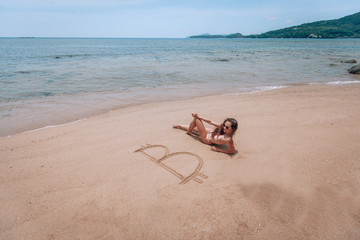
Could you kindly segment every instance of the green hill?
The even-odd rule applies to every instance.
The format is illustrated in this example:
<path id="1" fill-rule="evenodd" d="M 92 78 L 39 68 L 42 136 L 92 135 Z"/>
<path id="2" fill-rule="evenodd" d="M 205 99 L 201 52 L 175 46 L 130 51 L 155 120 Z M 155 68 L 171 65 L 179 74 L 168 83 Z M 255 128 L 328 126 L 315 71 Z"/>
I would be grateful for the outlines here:
<path id="1" fill-rule="evenodd" d="M 239 33 L 234 33 L 236 34 L 220 35 L 216 35 L 204 34 L 200 35 L 190 36 L 190 38 L 242 38 L 246 37 L 244 36 L 243 35 Z"/>
<path id="2" fill-rule="evenodd" d="M 207 38 L 229 38 L 229 36 L 237 38 L 360 38 L 360 12 L 339 19 L 333 20 L 328 20 L 313 22 L 291 27 L 278 30 L 270 31 L 262 34 L 254 35 L 244 36 L 240 34 L 222 35 L 206 35 Z M 192 38 L 195 37 L 200 38 L 206 36 L 201 34 L 200 36 L 191 36 Z"/>
<path id="3" fill-rule="evenodd" d="M 268 32 L 258 35 L 253 35 L 248 37 L 265 38 L 306 38 L 310 37 L 333 38 L 360 38 L 360 12 L 358 13 L 334 20 L 327 20 L 304 24 L 297 26 L 282 29 Z"/>

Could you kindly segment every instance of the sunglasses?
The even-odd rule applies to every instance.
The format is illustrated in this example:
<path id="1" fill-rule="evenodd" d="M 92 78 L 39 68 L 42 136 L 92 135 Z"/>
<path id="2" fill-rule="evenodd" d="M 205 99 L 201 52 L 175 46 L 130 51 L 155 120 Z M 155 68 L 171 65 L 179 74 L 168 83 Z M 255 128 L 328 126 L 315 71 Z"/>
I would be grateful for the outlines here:
<path id="1" fill-rule="evenodd" d="M 224 124 L 222 124 L 224 128 L 228 130 L 229 128 L 229 126 L 227 126 Z"/>

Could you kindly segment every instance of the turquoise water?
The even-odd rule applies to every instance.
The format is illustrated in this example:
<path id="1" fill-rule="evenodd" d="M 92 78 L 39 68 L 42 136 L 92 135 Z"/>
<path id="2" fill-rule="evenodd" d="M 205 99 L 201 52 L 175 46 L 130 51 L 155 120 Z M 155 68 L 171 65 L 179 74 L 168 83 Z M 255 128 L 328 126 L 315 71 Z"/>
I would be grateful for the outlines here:
<path id="1" fill-rule="evenodd" d="M 360 60 L 360 39 L 337 39 L 333 40 L 295 39 L 105 39 L 49 38 L 0 38 L 0 137 L 36 128 L 73 121 L 112 109 L 128 105 L 156 101 L 165 101 L 212 94 L 243 93 L 259 91 L 303 83 L 327 83 L 338 84 L 353 81 L 359 81 L 359 77 L 347 73 L 347 69 L 354 65 L 340 62 L 351 59 Z"/>

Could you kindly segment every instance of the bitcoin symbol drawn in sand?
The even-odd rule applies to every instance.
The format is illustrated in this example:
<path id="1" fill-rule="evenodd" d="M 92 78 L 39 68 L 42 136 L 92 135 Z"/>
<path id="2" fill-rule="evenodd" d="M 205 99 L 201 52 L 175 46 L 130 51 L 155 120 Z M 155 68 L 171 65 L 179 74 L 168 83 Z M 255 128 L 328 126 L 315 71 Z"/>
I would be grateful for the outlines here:
<path id="1" fill-rule="evenodd" d="M 169 153 L 169 149 L 165 146 L 161 145 L 152 145 L 148 144 L 145 146 L 140 146 L 142 147 L 134 152 L 139 152 L 145 155 L 146 156 L 155 163 L 173 174 L 181 180 L 182 181 L 178 184 L 184 184 L 191 180 L 193 180 L 199 183 L 203 182 L 197 178 L 198 176 L 206 179 L 208 176 L 199 172 L 202 167 L 203 163 L 203 160 L 197 155 L 193 153 L 189 152 L 181 152 Z M 175 170 L 163 163 L 163 161 L 176 155 L 189 155 L 193 156 L 198 160 L 198 164 L 193 173 L 192 172 L 189 176 L 185 177 L 181 174 Z M 165 153 L 164 156 L 159 159 L 157 159 L 154 157 L 145 152 L 146 149 L 155 148 L 155 147 L 159 147 L 165 149 Z"/>

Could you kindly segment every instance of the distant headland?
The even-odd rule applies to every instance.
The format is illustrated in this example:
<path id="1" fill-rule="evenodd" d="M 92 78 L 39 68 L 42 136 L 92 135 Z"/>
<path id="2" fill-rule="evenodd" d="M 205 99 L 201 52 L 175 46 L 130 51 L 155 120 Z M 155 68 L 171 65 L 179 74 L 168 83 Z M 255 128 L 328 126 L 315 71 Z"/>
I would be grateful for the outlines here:
<path id="1" fill-rule="evenodd" d="M 190 36 L 190 38 L 325 38 L 329 39 L 336 38 L 360 38 L 360 12 L 338 19 L 332 20 L 328 20 L 313 22 L 287 28 L 276 30 L 271 31 L 260 34 L 256 34 L 245 36 L 240 33 L 220 35 L 203 34 L 201 35 Z"/>

